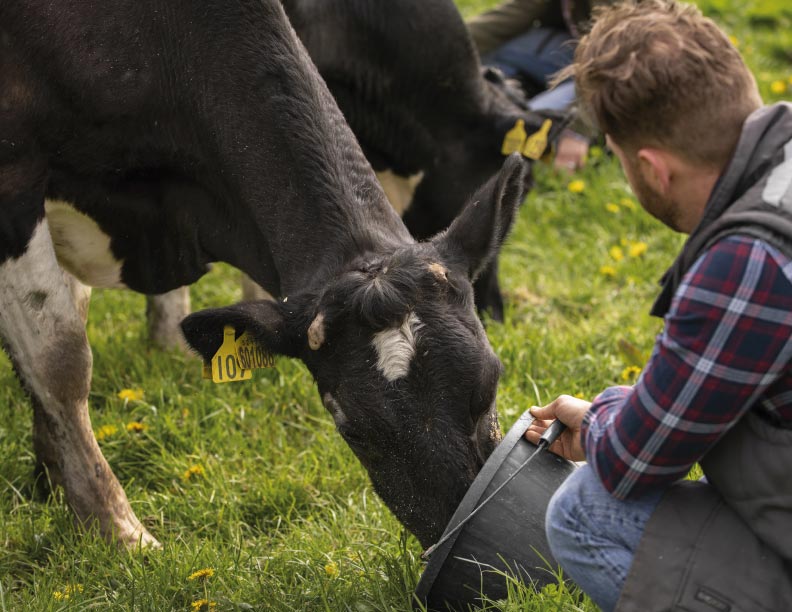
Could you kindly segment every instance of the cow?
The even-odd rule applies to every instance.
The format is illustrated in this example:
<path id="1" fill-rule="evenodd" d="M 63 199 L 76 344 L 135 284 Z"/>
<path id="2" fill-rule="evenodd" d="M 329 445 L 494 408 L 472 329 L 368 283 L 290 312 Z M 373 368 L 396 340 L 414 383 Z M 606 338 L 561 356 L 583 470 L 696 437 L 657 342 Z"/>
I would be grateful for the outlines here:
<path id="1" fill-rule="evenodd" d="M 267 352 L 303 360 L 315 379 L 320 397 L 341 435 L 369 473 L 374 489 L 397 518 L 426 546 L 436 539 L 500 436 L 495 401 L 501 366 L 476 315 L 471 282 L 496 254 L 508 232 L 524 190 L 526 163 L 518 154 L 506 158 L 500 172 L 482 186 L 445 232 L 418 243 L 394 212 L 345 119 L 276 0 L 108 0 L 100 5 L 86 0 L 6 0 L 0 4 L 0 340 L 32 401 L 35 460 L 59 486 L 80 523 L 95 524 L 103 535 L 128 547 L 159 545 L 135 514 L 92 433 L 88 405 L 92 357 L 85 330 L 87 286 L 126 288 L 148 294 L 163 293 L 198 280 L 214 260 L 235 265 L 278 298 L 195 312 L 181 323 L 188 344 L 209 362 L 230 328 Z"/>
<path id="2" fill-rule="evenodd" d="M 538 131 L 545 117 L 528 111 L 525 95 L 495 70 L 483 67 L 461 16 L 453 0 L 281 0 L 293 27 L 334 96 L 392 204 L 416 239 L 425 239 L 448 227 L 475 189 L 498 171 L 503 161 L 503 143 L 506 135 L 521 118 L 529 131 Z M 185 289 L 147 300 L 149 336 L 156 345 L 170 347 L 180 343 L 177 322 L 189 312 L 189 292 Z M 503 321 L 504 304 L 498 280 L 498 260 L 494 257 L 473 283 L 476 307 L 496 321 Z M 548 112 L 553 121 L 548 137 L 553 141 L 562 129 L 564 118 Z M 244 278 L 243 299 L 265 296 Z M 526 193 L 530 185 L 526 174 Z"/>

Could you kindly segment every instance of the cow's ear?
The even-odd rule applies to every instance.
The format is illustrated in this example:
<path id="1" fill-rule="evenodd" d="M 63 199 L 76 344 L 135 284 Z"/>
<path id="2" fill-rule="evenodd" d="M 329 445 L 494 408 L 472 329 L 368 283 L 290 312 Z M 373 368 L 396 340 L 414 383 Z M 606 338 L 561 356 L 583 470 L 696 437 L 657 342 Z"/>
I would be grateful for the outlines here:
<path id="1" fill-rule="evenodd" d="M 500 172 L 481 187 L 445 232 L 436 236 L 432 241 L 446 264 L 465 273 L 471 280 L 475 280 L 480 272 L 498 252 L 514 220 L 515 214 L 522 200 L 525 190 L 525 175 L 529 164 L 518 154 L 513 154 L 506 158 Z"/>
<path id="2" fill-rule="evenodd" d="M 238 336 L 247 331 L 255 341 L 270 353 L 295 357 L 299 356 L 301 347 L 305 342 L 305 333 L 299 333 L 299 327 L 292 323 L 293 319 L 285 304 L 268 300 L 241 303 L 227 307 L 198 311 L 186 317 L 180 324 L 187 343 L 207 361 L 211 360 L 214 355 L 222 344 L 225 326 L 233 326 Z"/>

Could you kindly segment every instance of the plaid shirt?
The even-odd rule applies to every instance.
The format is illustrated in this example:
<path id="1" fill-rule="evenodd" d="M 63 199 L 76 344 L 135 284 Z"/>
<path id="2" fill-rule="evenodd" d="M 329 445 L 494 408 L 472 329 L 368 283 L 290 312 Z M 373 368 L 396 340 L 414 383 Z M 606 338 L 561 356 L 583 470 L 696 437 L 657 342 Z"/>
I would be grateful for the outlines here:
<path id="1" fill-rule="evenodd" d="M 583 421 L 582 440 L 587 459 L 607 489 L 618 499 L 633 497 L 683 478 L 731 426 L 751 408 L 781 427 L 792 426 L 792 261 L 768 244 L 752 238 L 732 236 L 718 242 L 700 257 L 683 279 L 665 319 L 665 328 L 656 341 L 651 358 L 634 387 L 611 387 L 597 397 Z"/>

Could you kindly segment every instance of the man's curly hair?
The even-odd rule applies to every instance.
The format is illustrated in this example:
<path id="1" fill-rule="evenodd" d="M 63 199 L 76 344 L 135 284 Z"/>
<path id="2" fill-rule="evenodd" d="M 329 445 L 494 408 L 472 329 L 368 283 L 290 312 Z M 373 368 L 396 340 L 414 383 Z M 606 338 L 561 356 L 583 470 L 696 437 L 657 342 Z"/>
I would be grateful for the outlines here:
<path id="1" fill-rule="evenodd" d="M 762 104 L 754 77 L 725 33 L 710 19 L 703 16 L 697 7 L 672 0 L 645 0 L 626 2 L 596 10 L 591 31 L 580 40 L 573 63 L 557 76 L 557 80 L 574 77 L 581 111 L 593 124 L 627 152 L 633 152 L 644 146 L 664 147 L 693 163 L 721 167 L 728 162 L 735 148 L 745 119 Z"/>

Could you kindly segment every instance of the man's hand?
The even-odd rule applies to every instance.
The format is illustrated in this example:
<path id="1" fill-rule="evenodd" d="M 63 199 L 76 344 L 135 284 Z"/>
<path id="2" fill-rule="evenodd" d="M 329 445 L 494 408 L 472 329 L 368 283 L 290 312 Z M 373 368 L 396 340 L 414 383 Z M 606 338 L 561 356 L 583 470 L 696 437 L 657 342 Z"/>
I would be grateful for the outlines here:
<path id="1" fill-rule="evenodd" d="M 552 452 L 573 461 L 585 461 L 585 454 L 580 442 L 581 428 L 583 417 L 592 403 L 567 395 L 562 395 L 546 406 L 532 408 L 531 413 L 535 419 L 524 435 L 526 439 L 537 445 L 540 437 L 554 419 L 558 419 L 568 427 L 549 448 Z"/>

